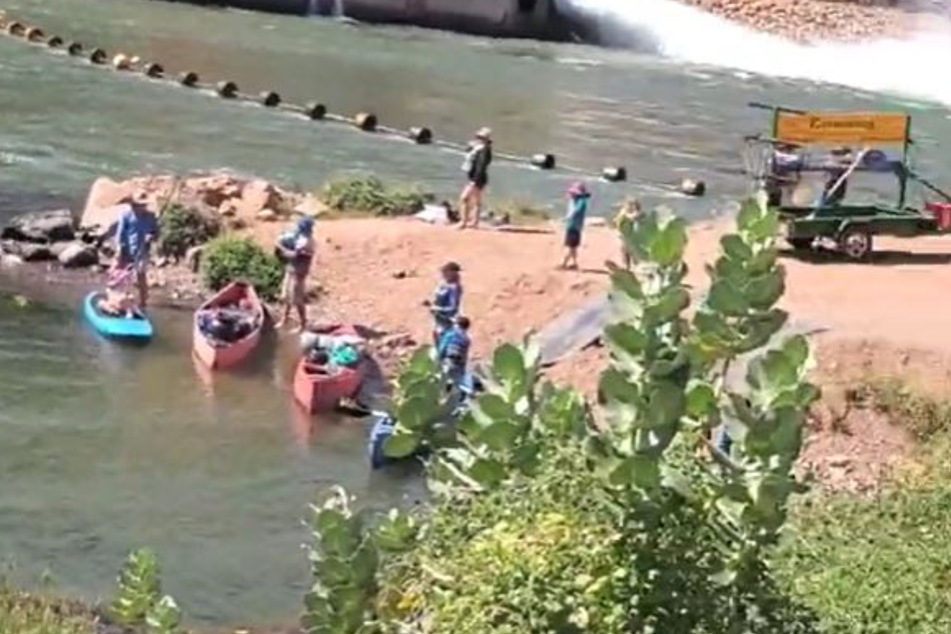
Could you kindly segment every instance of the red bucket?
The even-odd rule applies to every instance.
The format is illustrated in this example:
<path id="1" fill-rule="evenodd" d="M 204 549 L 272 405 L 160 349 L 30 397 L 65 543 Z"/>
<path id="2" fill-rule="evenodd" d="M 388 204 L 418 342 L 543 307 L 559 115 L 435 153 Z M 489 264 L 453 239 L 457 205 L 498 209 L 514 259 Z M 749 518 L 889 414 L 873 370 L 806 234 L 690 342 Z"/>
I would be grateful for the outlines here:
<path id="1" fill-rule="evenodd" d="M 946 203 L 934 202 L 932 203 L 926 203 L 925 209 L 935 217 L 939 230 L 944 231 L 951 229 L 951 203 Z"/>

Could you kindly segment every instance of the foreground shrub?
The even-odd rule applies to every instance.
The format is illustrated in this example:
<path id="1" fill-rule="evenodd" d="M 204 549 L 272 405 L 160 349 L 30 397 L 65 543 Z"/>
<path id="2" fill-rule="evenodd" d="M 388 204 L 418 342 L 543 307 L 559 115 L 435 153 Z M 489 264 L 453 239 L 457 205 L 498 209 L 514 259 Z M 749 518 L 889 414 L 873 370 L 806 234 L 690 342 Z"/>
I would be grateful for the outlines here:
<path id="1" fill-rule="evenodd" d="M 181 620 L 181 612 L 173 598 L 167 595 L 162 595 L 160 564 L 155 554 L 147 549 L 140 549 L 130 554 L 118 577 L 118 593 L 111 606 L 110 615 L 120 625 L 136 628 L 145 626 L 151 634 L 177 634 Z"/>
<path id="2" fill-rule="evenodd" d="M 85 606 L 72 602 L 53 599 L 14 590 L 0 583 L 0 633 L 9 634 L 95 634 L 97 630 L 95 617 Z"/>
<path id="3" fill-rule="evenodd" d="M 182 258 L 190 248 L 200 245 L 217 236 L 220 228 L 218 222 L 214 219 L 206 216 L 196 209 L 175 204 L 164 210 L 159 218 L 160 228 L 160 236 L 158 248 L 160 254 L 176 258 Z"/>
<path id="4" fill-rule="evenodd" d="M 326 184 L 321 193 L 321 198 L 332 210 L 343 213 L 371 214 L 378 216 L 398 216 L 415 214 L 423 209 L 425 204 L 434 200 L 433 196 L 416 186 L 400 187 L 388 186 L 375 176 L 369 175 L 358 175 L 335 179 Z"/>
<path id="5" fill-rule="evenodd" d="M 266 252 L 250 239 L 224 236 L 216 239 L 208 245 L 202 259 L 202 271 L 204 283 L 212 290 L 217 290 L 234 281 L 245 280 L 251 283 L 263 299 L 272 300 L 278 296 L 283 276 L 283 267 L 279 260 L 272 254 Z"/>
<path id="6" fill-rule="evenodd" d="M 811 614 L 791 601 L 773 581 L 769 566 L 786 519 L 789 499 L 797 489 L 793 467 L 800 450 L 805 413 L 819 394 L 805 379 L 810 354 L 805 340 L 796 336 L 763 351 L 787 319 L 775 306 L 784 291 L 784 273 L 776 262 L 777 217 L 760 198 L 743 205 L 736 234 L 723 237 L 721 256 L 711 268 L 711 291 L 692 314 L 683 259 L 687 231 L 682 220 L 649 213 L 624 226 L 624 241 L 642 265 L 638 274 L 612 268 L 612 322 L 603 333 L 613 358 L 601 381 L 607 427 L 595 425 L 589 405 L 575 392 L 543 383 L 539 348 L 531 342 L 497 348 L 483 378 L 487 389 L 460 415 L 428 350 L 417 352 L 397 382 L 393 412 L 398 424 L 383 448 L 392 459 L 427 453 L 427 473 L 434 500 L 415 528 L 397 531 L 401 548 L 359 556 L 358 544 L 380 544 L 381 531 L 345 512 L 314 527 L 319 542 L 345 544 L 336 560 L 360 562 L 360 580 L 335 568 L 314 567 L 314 591 L 308 595 L 304 625 L 310 634 L 373 632 L 444 634 L 643 633 L 652 632 L 782 634 L 817 631 Z M 727 424 L 735 445 L 731 457 L 711 452 L 707 436 L 720 424 Z M 727 369 L 743 355 L 752 354 L 746 384 L 726 383 Z M 346 621 L 327 619 L 345 613 Z"/>

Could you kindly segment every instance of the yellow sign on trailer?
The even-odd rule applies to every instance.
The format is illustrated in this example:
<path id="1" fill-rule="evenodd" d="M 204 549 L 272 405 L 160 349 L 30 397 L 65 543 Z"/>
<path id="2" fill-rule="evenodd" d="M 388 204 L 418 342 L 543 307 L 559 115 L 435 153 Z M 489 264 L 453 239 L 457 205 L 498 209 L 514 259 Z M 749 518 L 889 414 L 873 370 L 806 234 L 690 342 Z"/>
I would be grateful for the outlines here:
<path id="1" fill-rule="evenodd" d="M 874 113 L 852 112 L 828 113 L 803 113 L 780 110 L 776 112 L 774 124 L 774 135 L 777 141 L 803 145 L 810 144 L 830 145 L 849 144 L 895 144 L 904 145 L 908 140 L 910 124 L 910 116 L 902 113 Z"/>

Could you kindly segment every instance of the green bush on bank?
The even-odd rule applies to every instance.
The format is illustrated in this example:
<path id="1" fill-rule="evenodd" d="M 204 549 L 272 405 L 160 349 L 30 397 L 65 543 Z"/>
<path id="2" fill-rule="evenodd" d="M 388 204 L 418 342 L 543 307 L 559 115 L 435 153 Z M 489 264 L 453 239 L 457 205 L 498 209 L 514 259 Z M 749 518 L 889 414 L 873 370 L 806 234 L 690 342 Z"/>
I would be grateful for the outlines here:
<path id="1" fill-rule="evenodd" d="M 163 211 L 159 219 L 160 227 L 160 236 L 158 248 L 160 254 L 176 258 L 182 258 L 190 248 L 203 244 L 217 236 L 220 230 L 220 226 L 216 219 L 207 216 L 196 209 L 177 204 L 173 204 Z"/>
<path id="2" fill-rule="evenodd" d="M 273 300 L 279 295 L 283 274 L 283 267 L 280 261 L 272 254 L 265 251 L 251 239 L 227 236 L 222 236 L 209 243 L 202 258 L 202 274 L 205 285 L 213 290 L 217 290 L 234 281 L 245 280 L 253 284 L 259 295 L 266 300 Z"/>
<path id="3" fill-rule="evenodd" d="M 389 186 L 373 175 L 358 175 L 338 178 L 331 181 L 324 186 L 321 192 L 321 198 L 330 209 L 338 213 L 367 214 L 378 216 L 399 216 L 410 215 L 421 211 L 426 204 L 433 201 L 434 197 L 417 186 Z"/>

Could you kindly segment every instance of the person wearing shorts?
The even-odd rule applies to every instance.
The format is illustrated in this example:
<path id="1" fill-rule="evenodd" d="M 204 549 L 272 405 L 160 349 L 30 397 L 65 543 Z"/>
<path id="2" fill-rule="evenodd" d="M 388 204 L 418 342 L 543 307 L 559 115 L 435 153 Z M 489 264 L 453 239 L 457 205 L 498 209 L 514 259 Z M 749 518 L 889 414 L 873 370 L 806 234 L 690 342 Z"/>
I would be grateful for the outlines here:
<path id="1" fill-rule="evenodd" d="M 562 269 L 578 269 L 577 253 L 582 241 L 582 235 L 590 198 L 590 194 L 583 182 L 577 182 L 568 191 L 569 204 L 565 220 L 565 226 L 564 245 L 566 249 L 566 253 L 561 265 Z"/>
<path id="2" fill-rule="evenodd" d="M 299 220 L 293 232 L 278 242 L 277 249 L 285 263 L 285 273 L 282 285 L 281 296 L 284 310 L 281 318 L 275 326 L 279 328 L 286 324 L 292 308 L 297 310 L 300 330 L 305 330 L 307 325 L 307 304 L 306 281 L 310 271 L 314 255 L 313 237 L 314 219 L 308 215 Z"/>
<path id="3" fill-rule="evenodd" d="M 139 190 L 131 197 L 127 209 L 120 218 L 116 233 L 117 253 L 115 268 L 120 271 L 133 270 L 138 294 L 138 302 L 140 310 L 146 310 L 148 298 L 147 276 L 151 244 L 157 240 L 159 233 L 159 227 L 156 215 L 148 209 L 148 193 Z"/>
<path id="4" fill-rule="evenodd" d="M 477 133 L 462 168 L 467 174 L 467 183 L 460 197 L 460 209 L 462 221 L 459 228 L 464 229 L 470 226 L 478 229 L 480 218 L 483 193 L 489 182 L 488 170 L 493 158 L 491 132 L 490 128 L 482 128 Z"/>

